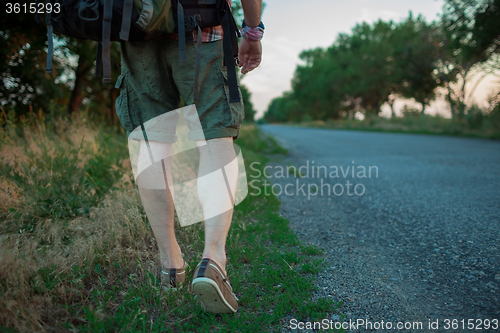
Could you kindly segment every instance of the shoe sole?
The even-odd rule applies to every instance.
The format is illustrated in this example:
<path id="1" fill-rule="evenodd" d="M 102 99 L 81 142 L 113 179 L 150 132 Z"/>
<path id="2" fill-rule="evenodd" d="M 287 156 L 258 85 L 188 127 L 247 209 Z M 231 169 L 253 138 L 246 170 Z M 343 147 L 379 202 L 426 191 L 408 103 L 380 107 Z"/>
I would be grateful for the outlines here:
<path id="1" fill-rule="evenodd" d="M 202 303 L 205 310 L 215 314 L 230 313 L 235 313 L 236 311 L 225 299 L 222 294 L 216 282 L 211 279 L 203 277 L 193 279 L 192 285 L 192 289 Z"/>

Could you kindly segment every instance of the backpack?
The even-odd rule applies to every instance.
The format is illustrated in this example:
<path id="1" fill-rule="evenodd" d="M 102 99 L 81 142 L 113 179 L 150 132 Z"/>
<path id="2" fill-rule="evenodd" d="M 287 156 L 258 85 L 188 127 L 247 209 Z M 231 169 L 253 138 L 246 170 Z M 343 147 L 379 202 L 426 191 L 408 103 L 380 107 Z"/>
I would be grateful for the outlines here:
<path id="1" fill-rule="evenodd" d="M 197 30 L 197 43 L 194 96 L 196 102 L 198 95 L 199 54 L 202 34 L 200 29 L 222 25 L 224 33 L 223 40 L 224 61 L 228 71 L 229 103 L 240 101 L 237 82 L 235 60 L 238 54 L 238 45 L 237 38 L 241 36 L 238 30 L 227 0 L 44 0 L 52 5 L 53 10 L 46 13 L 45 22 L 47 26 L 48 46 L 46 69 L 47 74 L 52 72 L 53 32 L 80 39 L 98 41 L 98 45 L 95 76 L 100 77 L 102 62 L 103 82 L 111 82 L 110 41 L 142 41 L 156 39 L 164 39 L 173 33 L 178 33 L 180 62 L 186 62 L 186 40 L 192 40 L 192 31 Z"/>

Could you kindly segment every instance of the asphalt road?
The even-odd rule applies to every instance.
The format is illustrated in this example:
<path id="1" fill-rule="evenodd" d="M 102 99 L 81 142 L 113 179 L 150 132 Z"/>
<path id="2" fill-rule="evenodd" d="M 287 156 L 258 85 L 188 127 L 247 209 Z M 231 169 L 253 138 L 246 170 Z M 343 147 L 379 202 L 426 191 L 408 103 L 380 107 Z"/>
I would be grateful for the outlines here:
<path id="1" fill-rule="evenodd" d="M 500 332 L 500 141 L 454 137 L 331 130 L 265 125 L 260 129 L 276 138 L 291 153 L 282 161 L 271 164 L 267 171 L 274 187 L 267 187 L 279 195 L 282 204 L 281 213 L 291 221 L 290 226 L 302 240 L 325 249 L 326 265 L 316 282 L 320 290 L 314 297 L 330 297 L 344 303 L 339 311 L 328 319 L 338 321 L 340 312 L 346 314 L 346 320 L 363 319 L 373 325 L 357 327 L 358 331 L 457 332 L 469 331 Z M 280 173 L 280 169 L 292 166 L 299 167 L 309 165 L 309 172 L 303 167 L 301 171 L 303 178 Z M 404 325 L 417 325 L 407 330 L 398 330 L 396 326 L 400 321 Z M 497 330 L 493 329 L 495 319 L 499 321 Z M 440 330 L 434 330 L 437 319 Z M 392 330 L 386 327 L 390 321 Z M 475 329 L 467 331 L 467 325 Z M 355 168 L 354 178 L 351 167 Z M 386 326 L 381 327 L 382 319 Z"/>

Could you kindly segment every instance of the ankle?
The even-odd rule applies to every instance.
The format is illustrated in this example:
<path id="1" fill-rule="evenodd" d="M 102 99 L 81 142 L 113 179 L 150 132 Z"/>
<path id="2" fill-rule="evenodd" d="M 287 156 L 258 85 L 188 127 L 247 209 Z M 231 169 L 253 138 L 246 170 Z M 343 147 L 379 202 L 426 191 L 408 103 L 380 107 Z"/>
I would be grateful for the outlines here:
<path id="1" fill-rule="evenodd" d="M 223 271 L 223 272 L 227 277 L 226 266 L 227 259 L 225 254 L 218 254 L 213 252 L 209 252 L 205 251 L 203 254 L 203 258 L 208 258 L 216 262 Z"/>
<path id="2" fill-rule="evenodd" d="M 163 266 L 165 269 L 176 268 L 180 268 L 184 265 L 184 260 L 182 252 L 179 246 L 177 244 L 177 247 L 173 249 L 169 249 L 168 254 L 163 254 L 163 252 L 160 256 L 162 268 Z"/>

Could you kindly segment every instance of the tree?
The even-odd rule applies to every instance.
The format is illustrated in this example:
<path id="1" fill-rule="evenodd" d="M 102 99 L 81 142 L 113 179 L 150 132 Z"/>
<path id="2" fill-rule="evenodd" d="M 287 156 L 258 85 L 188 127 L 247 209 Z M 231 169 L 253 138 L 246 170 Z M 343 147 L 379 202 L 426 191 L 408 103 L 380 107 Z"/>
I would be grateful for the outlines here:
<path id="1" fill-rule="evenodd" d="M 347 115 L 353 119 L 355 111 L 361 110 L 378 116 L 381 105 L 387 100 L 390 93 L 390 68 L 392 48 L 388 41 L 393 29 L 393 23 L 380 21 L 372 26 L 365 23 L 357 25 L 352 31 L 352 35 L 340 34 L 334 44 L 326 50 L 320 48 L 304 51 L 299 56 L 306 63 L 297 67 L 292 83 L 292 92 L 284 101 L 294 100 L 293 107 L 301 107 L 299 116 L 295 120 L 306 117 L 313 119 L 336 119 Z M 291 112 L 286 113 L 291 117 L 295 112 Z"/>
<path id="2" fill-rule="evenodd" d="M 448 91 L 447 98 L 450 104 L 453 117 L 463 118 L 466 110 L 467 97 L 472 95 L 467 89 L 467 84 L 478 75 L 482 74 L 485 70 L 480 65 L 486 63 L 491 57 L 493 53 L 498 52 L 498 40 L 499 30 L 496 30 L 500 17 L 498 0 L 446 0 L 441 21 L 441 29 L 439 38 L 442 40 L 440 52 L 440 61 L 438 69 L 441 80 L 445 82 Z M 452 83 L 458 84 L 458 88 L 453 89 Z"/>
<path id="3" fill-rule="evenodd" d="M 255 117 L 256 111 L 254 108 L 253 104 L 250 99 L 251 98 L 251 94 L 247 87 L 244 85 L 240 85 L 240 90 L 241 92 L 244 105 L 244 115 L 245 113 L 244 121 L 247 122 L 252 123 L 255 121 Z"/>
<path id="4" fill-rule="evenodd" d="M 494 53 L 500 52 L 500 0 L 490 0 L 484 2 L 478 9 L 475 14 L 474 21 L 474 26 L 472 30 L 472 38 L 475 42 L 477 52 L 482 53 L 487 57 L 489 57 Z"/>
<path id="5" fill-rule="evenodd" d="M 65 44 L 69 56 L 77 57 L 76 64 L 67 67 L 73 73 L 72 78 L 68 82 L 72 89 L 71 96 L 67 107 L 68 113 L 78 113 L 84 104 L 87 107 L 90 113 L 105 121 L 109 124 L 116 124 L 118 120 L 116 115 L 115 102 L 120 90 L 114 88 L 114 83 L 103 83 L 101 78 L 95 76 L 96 62 L 97 42 L 72 38 L 65 38 Z M 111 82 L 115 82 L 120 74 L 121 53 L 119 43 L 112 43 L 110 57 L 112 69 L 111 73 L 112 77 Z"/>
<path id="6" fill-rule="evenodd" d="M 338 83 L 335 77 L 336 68 L 323 49 L 319 48 L 312 50 L 308 50 L 301 53 L 299 57 L 306 63 L 302 65 L 297 66 L 292 83 L 293 93 L 285 99 L 294 109 L 290 111 L 290 115 L 296 114 L 293 120 L 300 121 L 298 120 L 317 119 L 325 120 L 329 118 L 338 118 L 339 110 L 339 93 L 335 92 L 338 88 Z"/>
<path id="7" fill-rule="evenodd" d="M 391 67 L 393 48 L 390 41 L 394 28 L 394 22 L 384 22 L 380 20 L 371 26 L 366 23 L 359 24 L 352 30 L 352 35 L 345 46 L 350 60 L 346 70 L 348 84 L 345 93 L 351 99 L 360 99 L 360 105 L 366 113 L 378 115 L 383 104 L 387 101 L 390 94 L 391 72 Z"/>
<path id="8" fill-rule="evenodd" d="M 64 69 L 64 65 L 57 56 L 53 61 L 53 74 L 45 73 L 46 57 L 45 45 L 47 40 L 46 27 L 42 24 L 37 24 L 33 15 L 21 13 L 17 14 L 12 13 L 0 15 L 0 55 L 2 59 L 0 63 L 0 70 L 2 81 L 0 88 L 0 106 L 9 109 L 14 109 L 18 115 L 27 113 L 31 109 L 35 111 L 41 108 L 46 111 L 50 109 L 52 100 L 56 100 L 58 104 L 64 104 L 68 98 L 68 90 L 64 84 L 58 80 Z M 61 51 L 56 43 L 55 48 L 56 55 Z"/>
<path id="9" fill-rule="evenodd" d="M 392 83 L 391 88 L 391 92 L 406 98 L 413 98 L 422 105 L 421 113 L 424 113 L 427 105 L 435 98 L 435 90 L 440 85 L 440 81 L 436 80 L 434 73 L 438 59 L 438 54 L 436 51 L 437 44 L 435 38 L 435 32 L 436 26 L 432 24 L 427 24 L 423 17 L 419 15 L 415 20 L 411 12 L 409 16 L 404 22 L 397 24 L 391 37 L 391 43 L 394 49 L 392 57 L 393 62 L 393 66 L 391 70 Z"/>
<path id="10" fill-rule="evenodd" d="M 302 119 L 300 112 L 301 108 L 298 106 L 298 102 L 294 98 L 292 92 L 285 92 L 282 97 L 275 98 L 271 101 L 270 105 L 264 115 L 264 120 L 271 123 L 278 122 L 294 121 L 298 121 Z"/>
<path id="11" fill-rule="evenodd" d="M 94 77 L 96 54 L 96 42 L 80 40 L 54 34 L 53 74 L 47 74 L 45 70 L 47 55 L 47 29 L 45 23 L 37 24 L 34 15 L 14 13 L 0 16 L 0 54 L 4 60 L 0 65 L 0 71 L 3 83 L 0 87 L 0 106 L 9 109 L 14 109 L 17 115 L 24 114 L 31 109 L 49 112 L 54 108 L 66 109 L 69 113 L 78 112 L 85 99 L 93 114 L 106 114 L 106 118 L 111 122 L 115 122 L 114 104 L 117 94 L 112 84 L 103 84 L 100 79 Z M 115 69 L 113 73 L 115 80 L 119 73 L 118 65 L 120 61 L 119 44 L 113 43 L 111 59 Z M 73 57 L 78 60 L 72 62 Z"/>

